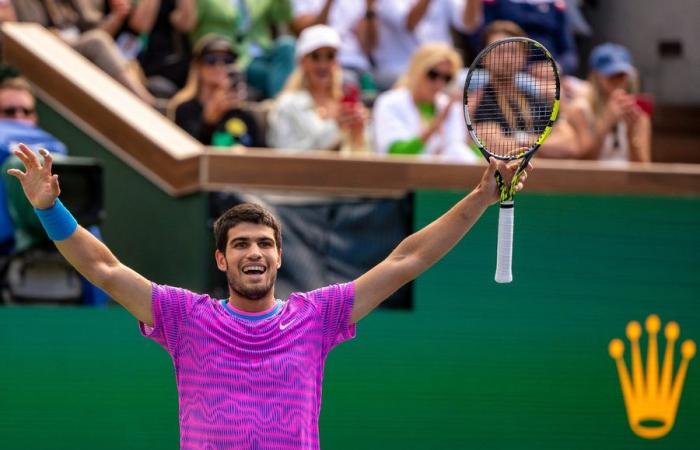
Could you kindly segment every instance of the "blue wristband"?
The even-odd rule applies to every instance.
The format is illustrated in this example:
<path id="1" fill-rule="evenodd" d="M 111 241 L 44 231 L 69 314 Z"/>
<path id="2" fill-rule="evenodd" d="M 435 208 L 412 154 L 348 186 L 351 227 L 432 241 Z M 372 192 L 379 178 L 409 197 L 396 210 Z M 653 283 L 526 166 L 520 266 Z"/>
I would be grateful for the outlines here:
<path id="1" fill-rule="evenodd" d="M 53 206 L 46 209 L 34 209 L 48 236 L 53 241 L 58 241 L 65 240 L 73 234 L 77 228 L 78 224 L 75 219 L 58 198 Z"/>

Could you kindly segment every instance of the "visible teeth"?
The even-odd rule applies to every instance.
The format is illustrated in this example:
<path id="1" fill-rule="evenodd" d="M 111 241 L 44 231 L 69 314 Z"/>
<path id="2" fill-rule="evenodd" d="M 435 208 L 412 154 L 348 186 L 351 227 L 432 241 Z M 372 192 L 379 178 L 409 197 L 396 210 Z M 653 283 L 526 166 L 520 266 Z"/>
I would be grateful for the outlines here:
<path id="1" fill-rule="evenodd" d="M 253 271 L 264 272 L 265 268 L 262 266 L 248 266 L 243 269 L 244 273 L 248 273 Z"/>

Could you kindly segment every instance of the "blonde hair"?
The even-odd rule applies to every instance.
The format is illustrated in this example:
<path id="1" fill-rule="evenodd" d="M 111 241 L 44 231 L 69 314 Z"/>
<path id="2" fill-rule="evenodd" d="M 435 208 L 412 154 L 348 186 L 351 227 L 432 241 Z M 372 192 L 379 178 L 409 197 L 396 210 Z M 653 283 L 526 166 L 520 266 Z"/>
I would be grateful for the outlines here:
<path id="1" fill-rule="evenodd" d="M 415 89 L 419 82 L 423 80 L 426 74 L 431 68 L 444 61 L 449 62 L 452 67 L 453 75 L 463 67 L 463 61 L 460 55 L 448 44 L 435 42 L 424 44 L 415 51 L 410 61 L 406 72 L 395 83 L 394 88 L 408 88 L 411 92 Z"/>
<path id="2" fill-rule="evenodd" d="M 166 117 L 174 122 L 177 108 L 182 104 L 191 100 L 198 95 L 200 86 L 199 77 L 199 63 L 197 59 L 193 59 L 190 65 L 187 81 L 184 87 L 175 94 L 168 102 L 166 106 Z"/>
<path id="3" fill-rule="evenodd" d="M 503 34 L 510 38 L 516 38 L 527 37 L 526 32 L 518 25 L 514 22 L 506 20 L 497 20 L 490 23 L 483 32 L 483 46 L 485 47 L 493 36 L 499 34 Z M 497 103 L 511 129 L 517 129 L 516 114 L 504 93 L 497 91 Z M 530 128 L 532 124 L 532 120 L 529 105 L 526 96 L 519 92 L 516 92 L 516 101 L 525 124 L 526 128 Z"/>
<path id="4" fill-rule="evenodd" d="M 596 116 L 602 113 L 605 108 L 607 99 L 603 93 L 600 83 L 600 78 L 606 76 L 593 71 L 590 72 L 588 79 L 590 87 L 587 94 L 587 100 L 593 112 Z M 628 83 L 625 90 L 629 93 L 634 94 L 639 92 L 639 77 L 637 71 L 633 74 L 628 74 Z"/>

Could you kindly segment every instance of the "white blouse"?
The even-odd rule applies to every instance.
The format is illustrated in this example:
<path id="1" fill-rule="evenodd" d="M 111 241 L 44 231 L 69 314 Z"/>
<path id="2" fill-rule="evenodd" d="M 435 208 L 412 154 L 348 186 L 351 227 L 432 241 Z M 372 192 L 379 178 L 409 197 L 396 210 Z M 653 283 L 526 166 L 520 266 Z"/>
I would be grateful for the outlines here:
<path id="1" fill-rule="evenodd" d="M 372 131 L 375 149 L 379 153 L 386 154 L 394 142 L 415 139 L 421 133 L 422 125 L 420 113 L 408 88 L 399 88 L 387 91 L 380 95 L 376 100 L 373 111 Z M 445 160 L 464 162 L 473 162 L 479 160 L 479 156 L 468 146 L 468 134 L 464 120 L 460 101 L 452 104 L 442 127 L 432 135 L 425 144 L 422 154 L 442 156 Z M 436 99 L 436 115 L 450 104 L 448 95 L 440 93 Z"/>

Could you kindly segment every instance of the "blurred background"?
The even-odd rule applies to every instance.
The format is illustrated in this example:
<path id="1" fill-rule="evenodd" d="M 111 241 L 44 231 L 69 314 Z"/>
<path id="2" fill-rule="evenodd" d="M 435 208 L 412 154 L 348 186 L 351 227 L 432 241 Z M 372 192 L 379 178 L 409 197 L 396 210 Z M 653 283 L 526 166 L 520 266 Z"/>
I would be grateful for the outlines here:
<path id="1" fill-rule="evenodd" d="M 55 251 L 16 182 L 4 173 L 19 164 L 10 152 L 20 142 L 55 153 L 63 200 L 82 225 L 105 242 L 120 260 L 151 280 L 226 298 L 227 284 L 213 263 L 212 222 L 227 208 L 244 201 L 262 202 L 282 220 L 285 262 L 278 276 L 277 297 L 355 278 L 383 259 L 403 238 L 434 220 L 477 184 L 485 163 L 465 128 L 460 100 L 468 66 L 485 44 L 513 36 L 529 36 L 545 44 L 559 63 L 562 79 L 562 112 L 553 132 L 534 160 L 537 169 L 518 198 L 512 285 L 494 283 L 497 208 L 491 208 L 448 256 L 358 324 L 357 338 L 337 348 L 327 360 L 320 428 L 323 448 L 397 449 L 626 448 L 695 449 L 700 438 L 700 378 L 696 361 L 680 354 L 681 342 L 700 339 L 700 236 L 700 31 L 700 8 L 696 1 L 421 0 L 0 0 L 3 63 L 0 72 L 0 384 L 0 449 L 170 449 L 178 446 L 178 410 L 172 363 L 164 351 L 140 336 L 136 321 L 107 295 L 80 277 Z M 623 397 L 618 369 L 607 348 L 613 338 L 623 339 L 627 370 L 632 370 L 625 328 L 654 314 L 679 324 L 682 333 L 672 355 L 674 379 L 680 388 L 676 406 L 661 400 L 674 424 L 663 437 L 649 440 L 636 433 Z M 644 332 L 640 341 L 645 368 L 648 339 Z M 653 417 L 644 426 L 661 426 Z"/>

